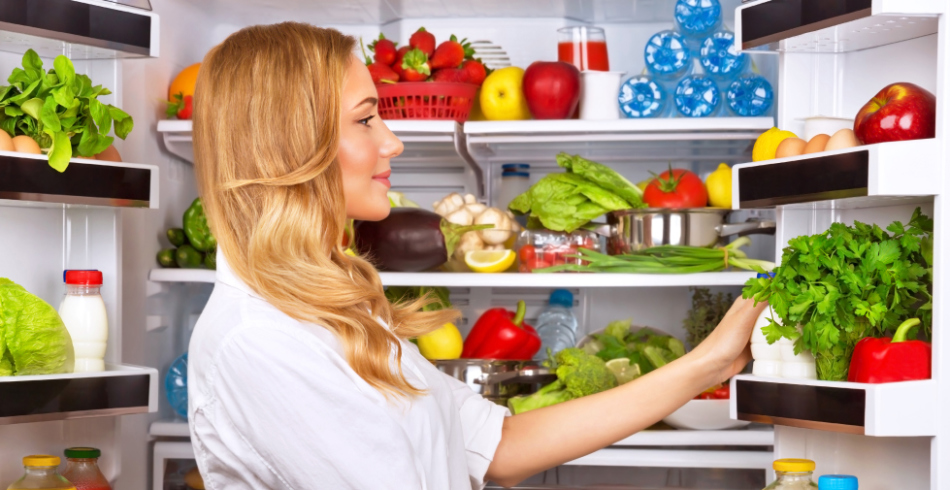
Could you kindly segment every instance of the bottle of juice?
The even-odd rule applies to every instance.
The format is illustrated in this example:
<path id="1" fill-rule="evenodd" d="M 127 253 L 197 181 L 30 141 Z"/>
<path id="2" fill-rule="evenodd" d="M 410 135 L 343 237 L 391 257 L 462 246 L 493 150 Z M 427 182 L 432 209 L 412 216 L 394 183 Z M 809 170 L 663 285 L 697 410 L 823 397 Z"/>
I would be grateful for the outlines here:
<path id="1" fill-rule="evenodd" d="M 64 477 L 74 484 L 77 490 L 111 490 L 110 484 L 100 470 L 97 463 L 98 459 L 101 455 L 101 450 L 89 447 L 75 447 L 64 450 L 67 458 L 66 468 L 63 473 Z"/>
<path id="2" fill-rule="evenodd" d="M 60 463 L 60 458 L 52 455 L 31 455 L 23 458 L 23 463 L 25 470 L 24 476 L 9 486 L 6 490 L 32 490 L 36 489 L 53 490 L 77 490 L 75 486 L 68 480 L 59 474 L 57 470 Z"/>

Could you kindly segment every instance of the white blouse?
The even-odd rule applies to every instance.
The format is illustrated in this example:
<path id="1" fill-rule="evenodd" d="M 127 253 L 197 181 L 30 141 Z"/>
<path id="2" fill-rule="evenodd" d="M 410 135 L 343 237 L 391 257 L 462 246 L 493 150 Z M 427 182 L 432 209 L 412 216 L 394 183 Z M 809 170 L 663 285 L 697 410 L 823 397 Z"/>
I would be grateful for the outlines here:
<path id="1" fill-rule="evenodd" d="M 427 390 L 427 395 L 398 402 L 390 401 L 360 378 L 347 363 L 335 335 L 323 327 L 293 320 L 265 301 L 234 275 L 222 254 L 218 252 L 216 282 L 212 296 L 197 323 L 190 344 L 188 370 L 189 425 L 198 466 L 208 489 L 401 489 L 464 490 L 484 487 L 483 479 L 500 440 L 503 421 L 509 411 L 478 396 L 467 385 L 438 371 L 411 343 L 403 341 L 402 367 L 410 384 Z"/>

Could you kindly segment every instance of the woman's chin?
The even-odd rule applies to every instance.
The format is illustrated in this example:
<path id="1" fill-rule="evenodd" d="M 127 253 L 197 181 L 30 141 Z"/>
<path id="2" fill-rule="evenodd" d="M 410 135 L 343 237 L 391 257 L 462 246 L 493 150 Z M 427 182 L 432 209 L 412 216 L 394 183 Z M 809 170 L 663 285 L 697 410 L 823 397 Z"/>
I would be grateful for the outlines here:
<path id="1" fill-rule="evenodd" d="M 360 209 L 350 213 L 348 213 L 348 218 L 351 219 L 363 221 L 381 221 L 389 216 L 391 208 L 387 197 L 384 205 L 368 205 L 364 206 Z"/>

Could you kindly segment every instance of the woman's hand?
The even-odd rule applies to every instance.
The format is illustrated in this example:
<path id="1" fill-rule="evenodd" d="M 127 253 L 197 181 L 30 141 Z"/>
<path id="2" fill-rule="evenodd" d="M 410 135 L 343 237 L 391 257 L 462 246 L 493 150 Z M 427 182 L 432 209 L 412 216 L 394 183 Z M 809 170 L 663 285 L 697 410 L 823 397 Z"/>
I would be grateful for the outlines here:
<path id="1" fill-rule="evenodd" d="M 756 319 L 767 306 L 766 301 L 753 306 L 754 300 L 738 298 L 713 332 L 690 353 L 714 369 L 713 375 L 717 377 L 709 385 L 720 383 L 739 373 L 751 360 L 750 339 Z"/>

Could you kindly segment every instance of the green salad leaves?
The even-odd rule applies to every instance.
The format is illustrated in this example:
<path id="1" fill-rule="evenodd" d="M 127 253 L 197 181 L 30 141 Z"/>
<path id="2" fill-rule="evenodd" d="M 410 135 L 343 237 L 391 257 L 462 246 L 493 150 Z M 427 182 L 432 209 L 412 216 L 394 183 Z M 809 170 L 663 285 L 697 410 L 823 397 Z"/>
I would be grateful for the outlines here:
<path id="1" fill-rule="evenodd" d="M 48 158 L 50 166 L 60 172 L 64 171 L 74 154 L 89 157 L 102 152 L 113 143 L 114 138 L 108 135 L 113 128 L 116 136 L 124 140 L 133 128 L 133 118 L 119 108 L 101 102 L 96 97 L 112 93 L 100 85 L 93 86 L 89 76 L 76 73 L 73 63 L 65 56 L 57 56 L 54 61 L 54 69 L 47 71 L 37 53 L 31 49 L 23 55 L 22 68 L 15 68 L 8 79 L 9 86 L 0 87 L 0 128 L 12 136 L 25 135 L 34 139 L 42 149 L 48 150 Z"/>
<path id="2" fill-rule="evenodd" d="M 883 335 L 911 317 L 920 318 L 924 335 L 929 335 L 932 322 L 933 246 L 933 221 L 916 208 L 908 224 L 896 221 L 884 228 L 855 221 L 852 227 L 836 222 L 823 234 L 793 238 L 784 250 L 781 265 L 774 270 L 775 278 L 750 279 L 743 291 L 743 297 L 768 302 L 781 322 L 772 319 L 763 330 L 770 343 L 784 337 L 795 341 L 795 353 L 809 349 L 816 356 L 818 377 L 823 380 L 846 380 L 854 346 L 860 338 Z"/>
<path id="3" fill-rule="evenodd" d="M 74 352 L 72 339 L 61 318 L 53 307 L 21 286 L 6 278 L 0 278 L 0 376 L 17 376 L 71 373 L 74 367 Z"/>

